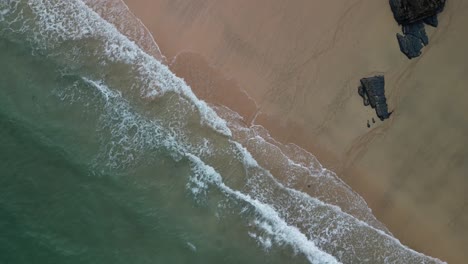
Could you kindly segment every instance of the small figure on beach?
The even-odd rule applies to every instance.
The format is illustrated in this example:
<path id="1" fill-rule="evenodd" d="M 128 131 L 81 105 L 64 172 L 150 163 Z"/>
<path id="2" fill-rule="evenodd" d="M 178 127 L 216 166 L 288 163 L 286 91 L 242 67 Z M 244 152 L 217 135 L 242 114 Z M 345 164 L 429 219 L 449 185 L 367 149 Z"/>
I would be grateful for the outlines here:
<path id="1" fill-rule="evenodd" d="M 370 128 L 370 123 L 368 119 L 367 122 L 367 127 Z"/>

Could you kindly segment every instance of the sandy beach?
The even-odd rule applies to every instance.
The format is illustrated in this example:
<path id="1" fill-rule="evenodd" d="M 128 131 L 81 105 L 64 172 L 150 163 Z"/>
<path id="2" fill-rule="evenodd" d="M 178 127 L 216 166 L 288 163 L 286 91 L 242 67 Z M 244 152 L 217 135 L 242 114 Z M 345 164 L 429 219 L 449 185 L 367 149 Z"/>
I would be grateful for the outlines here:
<path id="1" fill-rule="evenodd" d="M 139 17 L 153 34 L 154 38 L 171 69 L 188 83 L 199 97 L 213 104 L 225 105 L 242 115 L 247 124 L 261 124 L 278 140 L 284 143 L 294 143 L 316 155 L 322 164 L 334 171 L 367 201 L 376 216 L 403 243 L 416 250 L 451 263 L 463 263 L 468 257 L 468 157 L 468 105 L 465 101 L 468 97 L 468 35 L 465 28 L 468 23 L 468 2 L 460 0 L 448 0 L 444 12 L 439 15 L 439 28 L 426 27 L 430 42 L 419 58 L 409 60 L 400 52 L 395 34 L 401 30 L 394 19 L 387 1 L 362 0 L 296 1 L 266 0 L 190 0 L 125 0 L 132 12 Z M 371 108 L 364 107 L 357 91 L 360 78 L 384 73 L 389 108 L 395 112 L 388 121 L 380 122 Z M 365 124 L 374 117 L 378 121 L 369 128 Z"/>

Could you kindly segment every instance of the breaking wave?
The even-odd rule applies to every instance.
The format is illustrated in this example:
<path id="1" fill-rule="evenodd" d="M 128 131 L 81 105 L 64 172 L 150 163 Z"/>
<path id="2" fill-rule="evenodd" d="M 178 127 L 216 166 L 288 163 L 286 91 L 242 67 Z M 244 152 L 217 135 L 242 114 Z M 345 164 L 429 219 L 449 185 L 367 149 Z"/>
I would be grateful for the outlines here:
<path id="1" fill-rule="evenodd" d="M 160 151 L 167 153 L 175 160 L 185 160 L 190 162 L 192 170 L 186 186 L 196 201 L 207 199 L 217 192 L 221 193 L 220 204 L 225 200 L 232 200 L 240 204 L 236 209 L 250 229 L 246 236 L 256 240 L 265 251 L 276 246 L 289 246 L 295 253 L 304 255 L 310 263 L 441 263 L 440 261 L 417 252 L 401 244 L 373 215 L 364 200 L 332 172 L 324 168 L 313 155 L 293 144 L 283 145 L 271 138 L 266 130 L 259 126 L 245 127 L 237 114 L 224 107 L 211 107 L 197 97 L 183 80 L 174 75 L 164 63 L 165 59 L 154 40 L 138 19 L 131 14 L 125 4 L 117 1 L 69 0 L 10 0 L 0 2 L 0 36 L 19 42 L 27 41 L 35 54 L 48 57 L 63 67 L 63 73 L 80 76 L 82 83 L 97 94 L 97 98 L 80 97 L 78 88 L 74 87 L 58 92 L 62 99 L 71 103 L 87 103 L 91 100 L 102 109 L 98 131 L 110 134 L 110 139 L 102 140 L 99 156 L 95 157 L 96 163 L 104 164 L 109 171 L 133 167 L 151 158 L 148 153 Z"/>

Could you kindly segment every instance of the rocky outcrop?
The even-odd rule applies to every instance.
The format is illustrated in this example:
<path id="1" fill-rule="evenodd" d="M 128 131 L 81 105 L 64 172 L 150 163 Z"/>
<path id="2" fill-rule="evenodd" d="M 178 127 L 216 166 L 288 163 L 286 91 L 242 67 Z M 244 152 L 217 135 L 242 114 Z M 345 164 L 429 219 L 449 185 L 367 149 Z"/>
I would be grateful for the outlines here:
<path id="1" fill-rule="evenodd" d="M 442 11 L 445 5 L 446 0 L 390 0 L 390 5 L 394 15 L 396 21 L 401 25 L 406 25 L 421 21 L 432 16 L 436 15 Z"/>
<path id="2" fill-rule="evenodd" d="M 376 114 L 382 121 L 390 117 L 391 113 L 388 112 L 388 107 L 386 102 L 385 91 L 384 89 L 385 85 L 384 76 L 373 76 L 375 77 L 364 78 L 360 80 L 361 85 L 358 89 L 358 93 L 363 97 L 364 103 L 365 106 L 369 105 L 376 110 Z"/>
<path id="3" fill-rule="evenodd" d="M 358 94 L 363 98 L 363 102 L 364 106 L 368 106 L 370 104 L 368 95 L 366 91 L 365 91 L 363 86 L 362 85 L 358 87 Z"/>
<path id="4" fill-rule="evenodd" d="M 426 18 L 423 20 L 425 24 L 429 25 L 433 27 L 437 27 L 438 25 L 438 19 L 437 15 L 433 15 L 433 16 Z"/>
<path id="5" fill-rule="evenodd" d="M 390 5 L 396 21 L 403 26 L 402 27 L 403 35 L 398 33 L 397 35 L 397 39 L 400 46 L 400 50 L 410 59 L 417 57 L 421 55 L 421 51 L 424 46 L 428 45 L 429 41 L 425 29 L 424 23 L 434 27 L 438 27 L 438 21 L 437 14 L 443 10 L 446 0 L 390 0 Z"/>
<path id="6" fill-rule="evenodd" d="M 402 28 L 403 34 L 407 35 L 411 35 L 415 37 L 421 41 L 423 45 L 428 45 L 429 42 L 428 37 L 425 30 L 424 23 L 422 22 L 417 22 L 412 24 L 404 25 Z"/>
<path id="7" fill-rule="evenodd" d="M 402 26 L 404 36 L 398 33 L 397 32 L 397 37 L 401 51 L 410 59 L 414 58 L 419 56 L 423 47 L 429 43 L 428 37 L 425 31 L 425 28 L 423 22 L 418 22 Z"/>
<path id="8" fill-rule="evenodd" d="M 410 59 L 420 56 L 422 52 L 421 51 L 423 47 L 421 40 L 412 35 L 403 35 L 399 33 L 397 33 L 397 37 L 401 52 L 403 53 Z"/>

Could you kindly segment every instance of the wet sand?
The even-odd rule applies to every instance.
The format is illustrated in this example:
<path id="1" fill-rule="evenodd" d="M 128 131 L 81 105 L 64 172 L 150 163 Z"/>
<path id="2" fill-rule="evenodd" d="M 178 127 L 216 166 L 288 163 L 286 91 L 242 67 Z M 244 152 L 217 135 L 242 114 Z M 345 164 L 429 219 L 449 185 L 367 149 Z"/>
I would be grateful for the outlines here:
<path id="1" fill-rule="evenodd" d="M 395 35 L 400 29 L 394 20 L 387 1 L 361 0 L 300 1 L 260 0 L 255 1 L 241 0 L 125 0 L 129 7 L 148 27 L 174 72 L 185 79 L 200 97 L 214 104 L 224 104 L 243 115 L 247 124 L 260 124 L 267 128 L 275 138 L 285 143 L 292 142 L 315 154 L 323 164 L 335 172 L 365 198 L 379 220 L 386 224 L 390 231 L 405 244 L 416 250 L 452 263 L 464 263 L 468 256 L 468 169 L 468 105 L 465 101 L 468 97 L 468 37 L 465 28 L 468 23 L 468 3 L 461 0 L 449 0 L 445 10 L 439 17 L 440 25 L 436 30 L 426 26 L 430 42 L 419 59 L 408 60 L 399 50 Z M 357 91 L 360 78 L 376 74 L 386 74 L 386 92 L 390 109 L 395 111 L 389 120 L 381 122 L 370 108 L 364 107 Z M 369 128 L 365 124 L 373 117 L 378 121 Z"/>

